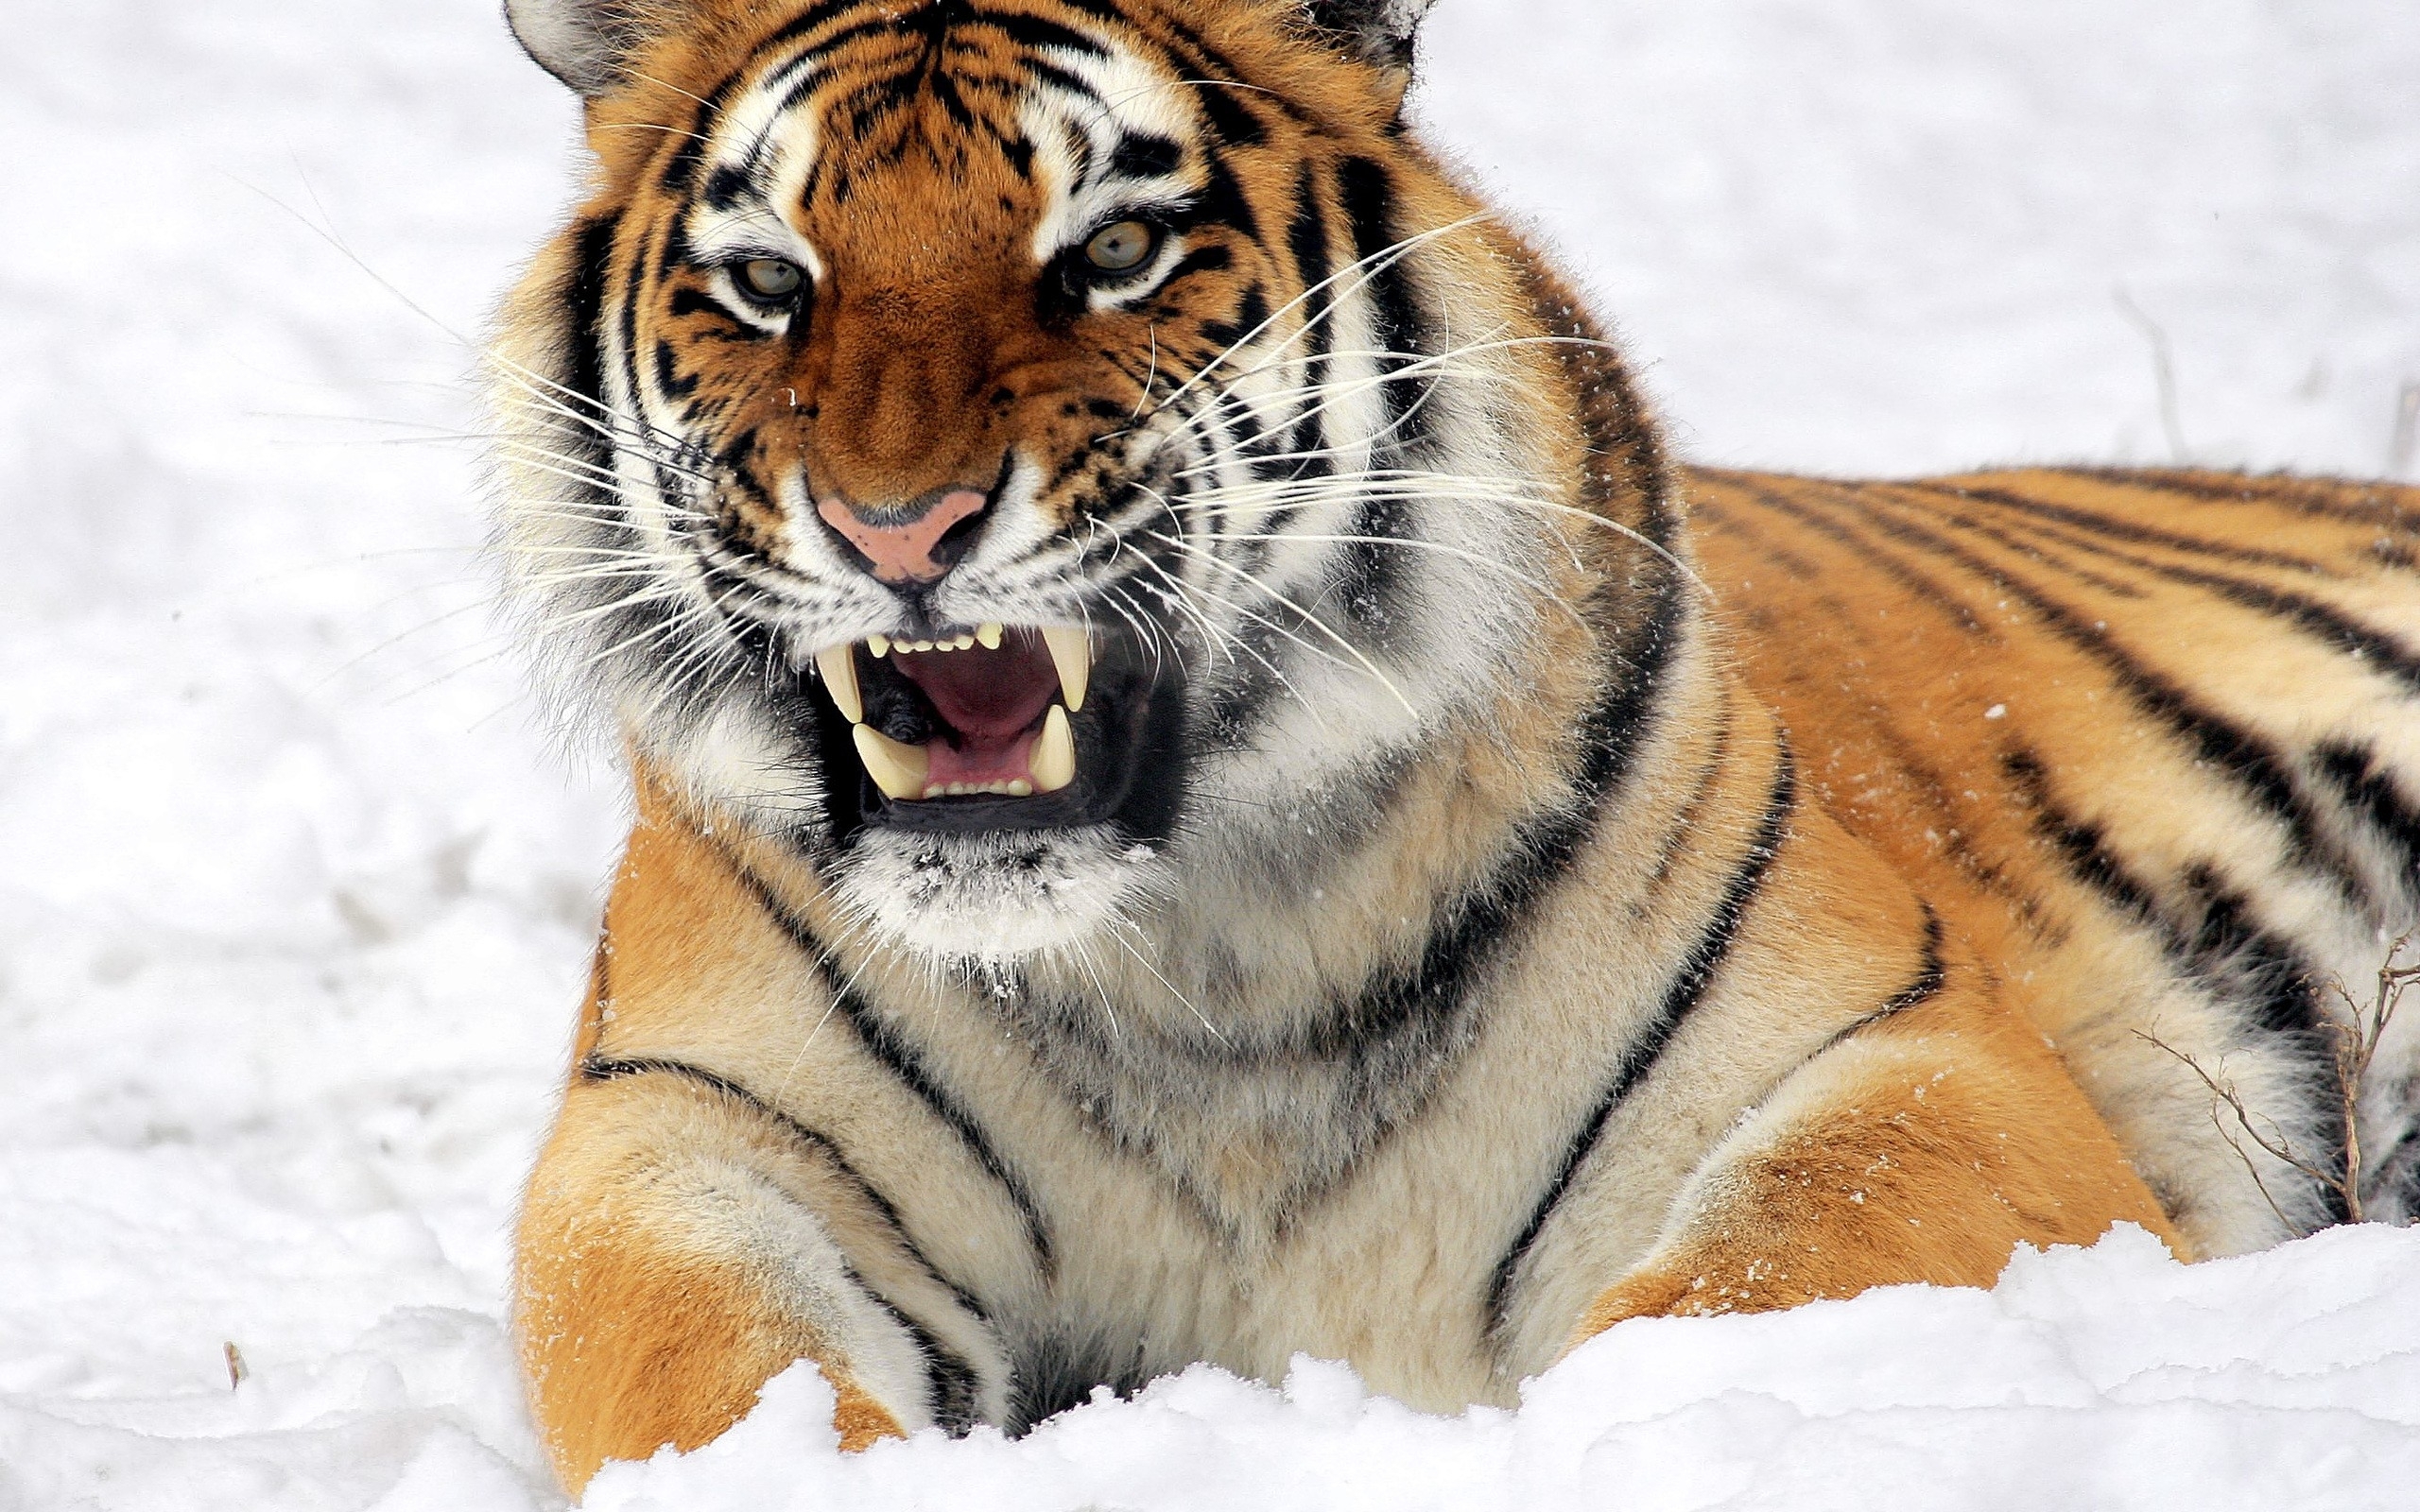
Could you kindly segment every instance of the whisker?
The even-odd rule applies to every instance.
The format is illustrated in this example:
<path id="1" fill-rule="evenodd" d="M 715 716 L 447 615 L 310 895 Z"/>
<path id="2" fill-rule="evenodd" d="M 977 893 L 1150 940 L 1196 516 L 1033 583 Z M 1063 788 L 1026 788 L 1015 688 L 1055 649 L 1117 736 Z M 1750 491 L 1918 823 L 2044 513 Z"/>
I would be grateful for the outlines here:
<path id="1" fill-rule="evenodd" d="M 1483 212 L 1414 234 L 1359 259 L 1294 296 L 1213 358 L 1157 407 L 1165 411 L 1236 352 L 1250 344 L 1304 303 L 1354 274 L 1367 272 L 1354 287 L 1356 293 L 1419 247 L 1492 218 Z M 1342 308 L 1341 301 L 1331 301 L 1320 315 L 1305 322 L 1278 350 L 1301 339 L 1323 320 L 1330 319 Z"/>
<path id="2" fill-rule="evenodd" d="M 1413 718 L 1419 718 L 1419 711 L 1384 673 L 1352 642 L 1325 623 L 1323 619 L 1253 576 L 1216 556 L 1183 541 L 1156 532 L 1150 532 L 1158 540 L 1204 562 L 1228 573 L 1289 608 L 1308 625 L 1329 637 L 1389 692 Z"/>
<path id="3" fill-rule="evenodd" d="M 1274 539 L 1279 541 L 1328 544 L 1364 544 L 1430 551 L 1468 562 L 1525 588 L 1562 610 L 1580 627 L 1594 637 L 1595 629 L 1574 607 L 1547 585 L 1501 562 L 1446 543 L 1415 538 L 1357 535 L 1305 535 L 1288 531 L 1277 538 L 1230 534 L 1208 535 L 1198 539 L 1214 542 L 1248 543 Z"/>
<path id="4" fill-rule="evenodd" d="M 685 137 L 698 142 L 711 144 L 712 138 L 696 132 L 657 123 L 601 123 L 596 129 L 613 130 L 655 130 L 666 134 Z"/>
<path id="5" fill-rule="evenodd" d="M 1154 564 L 1155 568 L 1175 586 L 1181 594 L 1188 597 L 1197 595 L 1244 620 L 1256 624 L 1288 640 L 1310 656 L 1348 673 L 1357 669 L 1289 630 L 1286 626 L 1200 585 L 1184 583 Z M 1236 645 L 1252 656 L 1294 695 L 1323 730 L 1327 726 L 1324 713 L 1316 701 L 1309 699 L 1290 678 L 1258 652 L 1246 639 L 1230 636 Z M 1180 546 L 1186 554 L 1242 576 L 1246 581 L 1280 599 L 1306 620 L 1315 619 L 1279 593 L 1205 552 Z M 1383 674 L 1374 674 L 1384 683 Z"/>
<path id="6" fill-rule="evenodd" d="M 1137 942 L 1143 938 L 1139 930 L 1129 921 L 1113 919 L 1108 937 L 1117 941 L 1136 962 L 1194 1015 L 1210 1035 L 1221 1044 L 1228 1044 L 1227 1038 L 1192 1001 L 1147 958 L 1136 943 L 1131 942 L 1118 931 L 1121 926 L 1134 935 Z"/>

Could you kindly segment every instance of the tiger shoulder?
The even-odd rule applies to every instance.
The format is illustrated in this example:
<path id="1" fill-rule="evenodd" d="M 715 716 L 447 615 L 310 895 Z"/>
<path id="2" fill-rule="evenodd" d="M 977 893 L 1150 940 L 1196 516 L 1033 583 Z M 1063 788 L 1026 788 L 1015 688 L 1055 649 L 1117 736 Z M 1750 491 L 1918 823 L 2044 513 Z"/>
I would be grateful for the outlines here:
<path id="1" fill-rule="evenodd" d="M 2017 1244 L 2085 1244 L 2133 1222 L 2189 1258 L 2239 1253 L 2352 1217 L 2406 1219 L 2420 1197 L 2412 1022 L 2348 1058 L 2362 996 L 2420 915 L 2420 601 L 2412 489 L 2188 472 L 2029 471 L 1863 485 L 1689 468 L 1676 461 L 1619 355 L 1546 259 L 1443 167 L 1400 113 L 1426 0 L 510 0 L 516 36 L 583 100 L 593 179 L 505 306 L 493 352 L 502 565 L 567 713 L 609 724 L 627 751 L 638 817 L 614 885 L 560 1113 L 523 1201 L 515 1321 L 535 1410 L 562 1480 L 720 1435 L 772 1375 L 810 1359 L 833 1384 L 839 1442 L 1034 1422 L 1201 1361 L 1275 1380 L 1297 1352 L 1347 1361 L 1376 1389 L 1427 1411 L 1515 1401 L 1519 1382 L 1623 1318 L 1778 1308 L 1893 1282 L 1989 1285 Z"/>

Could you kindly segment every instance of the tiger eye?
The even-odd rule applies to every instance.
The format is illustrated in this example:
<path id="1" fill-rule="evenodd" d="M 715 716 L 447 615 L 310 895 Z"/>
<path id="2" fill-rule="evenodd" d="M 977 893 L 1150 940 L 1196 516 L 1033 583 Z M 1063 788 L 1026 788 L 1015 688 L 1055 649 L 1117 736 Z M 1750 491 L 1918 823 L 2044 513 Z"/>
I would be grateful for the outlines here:
<path id="1" fill-rule="evenodd" d="M 775 301 L 786 300 L 796 295 L 804 283 L 804 274 L 798 266 L 784 259 L 751 259 L 738 268 L 738 281 L 747 291 L 761 299 Z"/>
<path id="2" fill-rule="evenodd" d="M 1146 262 L 1155 249 L 1156 237 L 1152 228 L 1143 221 L 1130 220 L 1114 224 L 1097 232 L 1085 246 L 1085 255 L 1091 265 L 1101 271 L 1116 273 L 1131 272 Z"/>

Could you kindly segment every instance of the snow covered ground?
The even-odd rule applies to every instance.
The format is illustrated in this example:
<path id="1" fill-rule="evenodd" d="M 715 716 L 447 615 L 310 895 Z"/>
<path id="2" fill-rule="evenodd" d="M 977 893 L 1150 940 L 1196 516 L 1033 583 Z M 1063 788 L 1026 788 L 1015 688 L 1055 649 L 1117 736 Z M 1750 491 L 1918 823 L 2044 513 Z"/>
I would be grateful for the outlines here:
<path id="1" fill-rule="evenodd" d="M 86 0 L 0 16 L 0 1508 L 550 1508 L 500 1327 L 507 1214 L 558 1075 L 622 802 L 608 766 L 552 749 L 485 611 L 463 349 L 378 282 L 468 331 L 570 192 L 573 111 L 505 39 L 489 0 Z M 1622 324 L 1692 455 L 1727 463 L 1906 472 L 1986 460 L 2191 458 L 2374 474 L 2395 463 L 2397 397 L 2420 373 L 2420 10 L 2399 0 L 2052 0 L 2009 8 L 1916 0 L 1443 0 L 1421 108 L 1443 141 L 1553 235 Z M 1901 1290 L 1777 1317 L 1627 1325 L 1536 1384 L 1520 1414 L 1418 1420 L 1311 1363 L 1279 1391 L 1199 1372 L 1034 1435 L 832 1454 L 812 1378 L 787 1379 L 722 1447 L 600 1481 L 595 1507 L 1851 1507 L 2411 1505 L 2420 1468 L 2420 1234 L 2349 1230 L 2246 1261 L 2185 1270 L 2122 1235 L 2095 1252 L 2022 1258 L 1995 1294 Z"/>

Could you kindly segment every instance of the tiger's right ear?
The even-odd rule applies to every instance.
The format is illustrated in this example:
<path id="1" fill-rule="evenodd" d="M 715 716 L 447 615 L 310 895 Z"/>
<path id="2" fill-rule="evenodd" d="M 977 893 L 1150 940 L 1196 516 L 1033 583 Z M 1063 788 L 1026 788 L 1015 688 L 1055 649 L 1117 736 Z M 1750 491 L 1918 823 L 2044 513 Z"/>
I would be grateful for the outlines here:
<path id="1" fill-rule="evenodd" d="M 1398 108 L 1411 81 L 1416 38 L 1421 23 L 1436 0 L 1304 0 L 1308 19 L 1316 29 L 1340 40 L 1348 53 L 1376 66 L 1391 104 Z"/>
<path id="2" fill-rule="evenodd" d="M 504 10 L 510 30 L 531 59 L 585 98 L 594 99 L 623 80 L 622 66 L 646 33 L 640 17 L 648 0 L 504 0 Z"/>

